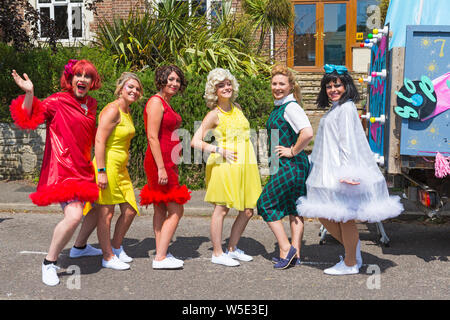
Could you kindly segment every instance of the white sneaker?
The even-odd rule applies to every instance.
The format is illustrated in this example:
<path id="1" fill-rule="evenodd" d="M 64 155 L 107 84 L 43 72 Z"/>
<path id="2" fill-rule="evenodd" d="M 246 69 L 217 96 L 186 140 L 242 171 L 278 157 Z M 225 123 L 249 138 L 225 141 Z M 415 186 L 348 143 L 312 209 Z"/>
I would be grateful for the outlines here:
<path id="1" fill-rule="evenodd" d="M 360 240 L 358 240 L 358 242 L 356 252 L 356 260 L 358 268 L 358 269 L 362 267 L 363 262 L 360 249 Z"/>
<path id="2" fill-rule="evenodd" d="M 179 269 L 183 267 L 183 263 L 181 260 L 174 258 L 170 258 L 166 256 L 166 258 L 160 261 L 155 261 L 157 260 L 153 259 L 152 264 L 152 268 L 155 269 Z"/>
<path id="3" fill-rule="evenodd" d="M 223 252 L 221 255 L 217 257 L 213 254 L 211 260 L 212 263 L 219 264 L 227 266 L 238 266 L 241 264 Z"/>
<path id="4" fill-rule="evenodd" d="M 70 250 L 70 255 L 69 253 L 70 258 L 77 258 L 85 256 L 98 256 L 103 254 L 101 249 L 97 249 L 97 248 L 90 246 L 92 245 L 87 244 L 85 249 L 78 249 L 74 247 L 73 246 Z"/>
<path id="5" fill-rule="evenodd" d="M 344 275 L 355 274 L 359 273 L 359 269 L 357 265 L 357 264 L 353 266 L 347 266 L 342 258 L 341 257 L 341 261 L 334 266 L 330 268 L 324 270 L 324 273 L 330 275 Z"/>
<path id="6" fill-rule="evenodd" d="M 130 265 L 122 261 L 116 256 L 115 255 L 108 261 L 102 259 L 102 265 L 104 268 L 108 268 L 116 270 L 125 270 L 130 269 Z"/>
<path id="7" fill-rule="evenodd" d="M 123 245 L 122 247 L 121 245 L 119 249 L 115 249 L 113 246 L 112 249 L 113 253 L 123 262 L 128 263 L 132 262 L 134 260 L 130 257 L 129 257 L 123 249 Z"/>
<path id="8" fill-rule="evenodd" d="M 180 259 L 175 258 L 171 253 L 167 253 L 166 256 L 166 258 L 171 259 L 184 265 L 184 261 Z"/>
<path id="9" fill-rule="evenodd" d="M 228 251 L 227 249 L 226 253 L 229 257 L 235 259 L 247 262 L 252 261 L 253 259 L 252 257 L 244 253 L 244 251 L 236 247 L 234 251 Z"/>
<path id="10" fill-rule="evenodd" d="M 57 271 L 56 270 L 60 269 L 59 267 L 54 264 L 50 264 L 46 265 L 43 262 L 42 267 L 42 279 L 43 283 L 49 286 L 54 286 L 60 283 L 59 279 L 57 275 Z"/>

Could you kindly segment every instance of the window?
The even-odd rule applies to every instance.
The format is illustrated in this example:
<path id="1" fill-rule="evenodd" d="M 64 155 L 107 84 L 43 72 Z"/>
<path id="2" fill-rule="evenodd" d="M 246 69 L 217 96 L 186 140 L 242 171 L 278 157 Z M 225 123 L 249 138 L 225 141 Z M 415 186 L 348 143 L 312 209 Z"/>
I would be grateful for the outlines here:
<path id="1" fill-rule="evenodd" d="M 371 33 L 373 28 L 380 28 L 380 11 L 378 6 L 379 2 L 376 0 L 358 0 L 357 5 L 357 32 L 361 32 L 365 35 Z"/>
<path id="2" fill-rule="evenodd" d="M 55 21 L 58 38 L 62 40 L 74 40 L 78 38 L 82 38 L 84 33 L 83 22 L 83 0 L 38 0 L 37 6 L 40 13 Z M 48 35 L 44 28 L 40 27 L 40 38 L 44 40 L 48 37 Z"/>
<path id="3" fill-rule="evenodd" d="M 189 15 L 193 14 L 199 16 L 207 15 L 210 19 L 215 19 L 213 18 L 217 16 L 218 11 L 221 10 L 221 4 L 222 0 L 175 0 L 178 2 L 188 2 L 189 6 Z M 158 3 L 159 3 L 163 0 L 155 0 L 157 4 Z M 148 0 L 151 1 L 153 0 Z"/>

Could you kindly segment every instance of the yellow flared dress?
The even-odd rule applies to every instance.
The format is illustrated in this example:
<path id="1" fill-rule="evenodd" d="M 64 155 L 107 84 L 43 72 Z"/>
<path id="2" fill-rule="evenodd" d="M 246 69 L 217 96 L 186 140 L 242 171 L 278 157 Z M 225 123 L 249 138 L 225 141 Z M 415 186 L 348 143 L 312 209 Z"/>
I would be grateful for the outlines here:
<path id="1" fill-rule="evenodd" d="M 207 189 L 204 201 L 212 203 L 222 205 L 242 211 L 247 208 L 254 208 L 261 192 L 261 181 L 254 149 L 250 137 L 250 126 L 248 121 L 240 109 L 232 105 L 232 109 L 227 113 L 218 107 L 219 124 L 213 131 L 214 135 L 219 147 L 229 150 L 234 150 L 237 154 L 237 160 L 231 163 L 227 162 L 219 153 L 212 153 L 207 160 L 205 176 Z"/>
<path id="2" fill-rule="evenodd" d="M 120 123 L 115 127 L 106 142 L 105 155 L 105 163 L 108 182 L 105 189 L 99 189 L 99 199 L 94 203 L 104 205 L 110 205 L 128 202 L 136 211 L 139 214 L 132 183 L 127 168 L 129 157 L 129 149 L 131 141 L 135 134 L 135 129 L 131 115 L 120 110 L 119 108 L 121 119 Z M 96 158 L 94 157 L 93 162 L 95 170 L 95 174 L 96 182 L 98 182 L 98 176 Z M 90 209 L 89 204 L 85 208 L 85 213 Z"/>

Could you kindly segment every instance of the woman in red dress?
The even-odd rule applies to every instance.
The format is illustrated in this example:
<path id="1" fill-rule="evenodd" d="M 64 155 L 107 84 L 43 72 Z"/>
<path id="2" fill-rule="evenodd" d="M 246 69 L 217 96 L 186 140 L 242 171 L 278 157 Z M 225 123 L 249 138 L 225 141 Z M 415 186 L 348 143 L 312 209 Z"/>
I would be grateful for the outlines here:
<path id="1" fill-rule="evenodd" d="M 64 219 L 58 223 L 54 230 L 52 239 L 48 253 L 42 265 L 42 281 L 47 285 L 53 286 L 59 283 L 56 264 L 58 256 L 72 236 L 82 219 L 84 203 L 88 201 L 95 201 L 98 197 L 98 188 L 95 182 L 94 168 L 91 161 L 91 151 L 93 146 L 96 129 L 96 119 L 97 101 L 88 95 L 89 91 L 98 89 L 101 85 L 100 77 L 94 65 L 86 60 L 69 60 L 61 77 L 61 86 L 62 90 L 41 101 L 34 96 L 34 87 L 32 82 L 25 73 L 22 79 L 14 69 L 12 75 L 16 83 L 25 93 L 12 101 L 10 108 L 12 118 L 17 126 L 23 129 L 35 129 L 42 123 L 46 122 L 46 139 L 43 159 L 37 191 L 29 195 L 32 202 L 40 206 L 46 206 L 55 203 L 60 203 L 64 213 Z M 77 256 L 94 255 L 102 254 L 100 250 L 87 245 L 77 251 Z M 85 218 L 81 229 L 91 233 L 96 225 L 96 216 Z"/>
<path id="2" fill-rule="evenodd" d="M 179 128 L 182 120 L 180 115 L 173 110 L 169 103 L 172 97 L 185 89 L 186 83 L 183 72 L 175 65 L 159 67 L 155 73 L 155 83 L 159 92 L 149 99 L 144 110 L 144 120 L 148 143 L 144 164 L 144 168 L 147 176 L 147 183 L 140 192 L 140 205 L 148 205 L 153 203 L 154 207 L 153 225 L 156 245 L 156 254 L 152 264 L 153 269 L 178 269 L 183 267 L 183 261 L 172 256 L 167 250 L 173 236 L 184 211 L 183 205 L 190 199 L 190 192 L 185 185 L 179 186 L 177 165 L 180 154 L 178 147 L 180 141 L 175 130 Z"/>

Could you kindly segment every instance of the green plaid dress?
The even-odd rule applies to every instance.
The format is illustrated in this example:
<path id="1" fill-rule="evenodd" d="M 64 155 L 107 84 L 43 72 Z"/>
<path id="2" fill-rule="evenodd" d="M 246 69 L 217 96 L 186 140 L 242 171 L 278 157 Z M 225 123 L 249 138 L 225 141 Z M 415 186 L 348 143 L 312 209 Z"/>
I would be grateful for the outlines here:
<path id="1" fill-rule="evenodd" d="M 257 212 L 267 222 L 277 221 L 288 215 L 298 215 L 296 208 L 296 200 L 301 196 L 306 195 L 306 188 L 305 183 L 309 170 L 309 162 L 306 152 L 302 151 L 294 157 L 290 158 L 283 157 L 279 159 L 279 166 L 275 173 L 271 175 L 270 179 L 264 188 L 257 202 Z M 271 131 L 275 129 L 279 132 L 279 145 L 286 147 L 291 147 L 296 143 L 298 136 L 287 121 L 284 118 L 285 107 L 292 101 L 286 103 L 275 108 L 270 115 L 266 125 L 268 136 L 271 137 Z M 275 145 L 272 145 L 269 138 L 269 161 L 276 161 L 277 156 L 274 151 Z"/>

